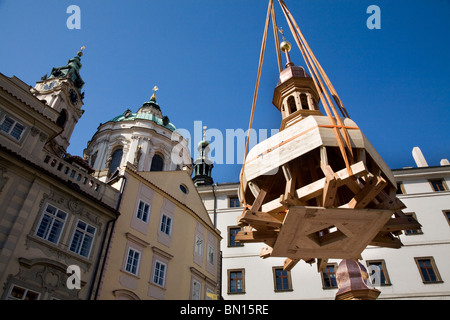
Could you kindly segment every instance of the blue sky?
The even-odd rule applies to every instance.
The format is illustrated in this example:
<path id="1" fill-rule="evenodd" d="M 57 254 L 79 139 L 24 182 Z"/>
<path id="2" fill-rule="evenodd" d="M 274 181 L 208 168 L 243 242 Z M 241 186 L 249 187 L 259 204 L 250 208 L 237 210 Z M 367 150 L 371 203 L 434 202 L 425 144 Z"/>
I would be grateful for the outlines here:
<path id="1" fill-rule="evenodd" d="M 163 112 L 176 127 L 191 131 L 192 157 L 197 156 L 193 122 L 200 121 L 211 129 L 216 129 L 226 137 L 226 130 L 248 129 L 259 56 L 268 0 L 140 0 L 122 1 L 0 0 L 0 72 L 8 76 L 16 76 L 32 86 L 54 67 L 65 65 L 82 46 L 86 46 L 82 60 L 81 74 L 85 84 L 84 114 L 74 131 L 69 151 L 80 156 L 99 125 L 130 109 L 134 112 L 152 95 L 152 87 L 158 86 L 157 98 Z M 450 158 L 450 92 L 450 60 L 448 34 L 450 27 L 450 0 L 389 1 L 385 0 L 285 0 L 315 54 L 330 78 L 350 115 L 392 169 L 415 165 L 411 152 L 414 146 L 420 147 L 429 165 L 438 165 L 442 158 Z M 272 31 L 270 29 L 253 127 L 257 130 L 279 128 L 281 116 L 271 102 L 278 75 Z M 216 164 L 212 173 L 216 182 L 238 182 L 241 165 Z M 381 30 L 370 30 L 366 27 L 367 7 L 374 4 L 381 8 Z M 81 29 L 68 29 L 66 8 L 73 3 L 81 8 Z M 304 63 L 292 37 L 286 31 L 286 39 L 294 44 L 291 58 L 298 66 Z M 288 27 L 276 0 L 277 23 L 287 31 Z"/>

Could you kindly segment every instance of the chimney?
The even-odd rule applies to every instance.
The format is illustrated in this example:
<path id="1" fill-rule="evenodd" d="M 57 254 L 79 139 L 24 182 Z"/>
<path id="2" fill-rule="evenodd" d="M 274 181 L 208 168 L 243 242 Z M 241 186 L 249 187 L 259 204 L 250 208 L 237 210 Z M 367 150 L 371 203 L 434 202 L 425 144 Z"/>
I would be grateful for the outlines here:
<path id="1" fill-rule="evenodd" d="M 412 151 L 412 154 L 415 161 L 418 167 L 428 167 L 428 165 L 419 147 L 414 147 Z"/>

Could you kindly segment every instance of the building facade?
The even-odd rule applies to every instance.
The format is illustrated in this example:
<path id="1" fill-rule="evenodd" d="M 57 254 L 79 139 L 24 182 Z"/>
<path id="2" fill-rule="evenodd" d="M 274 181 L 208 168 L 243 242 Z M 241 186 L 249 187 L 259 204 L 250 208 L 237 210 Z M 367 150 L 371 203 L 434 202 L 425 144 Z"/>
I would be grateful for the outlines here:
<path id="1" fill-rule="evenodd" d="M 363 250 L 361 263 L 368 269 L 373 284 L 381 293 L 378 299 L 450 299 L 450 261 L 447 256 L 450 251 L 450 192 L 448 187 L 450 182 L 450 165 L 441 166 L 409 168 L 393 170 L 394 177 L 398 183 L 398 197 L 406 206 L 403 212 L 416 218 L 422 227 L 416 230 L 407 230 L 400 235 L 403 247 L 399 249 L 383 248 L 370 246 Z M 217 228 L 222 232 L 222 294 L 225 299 L 249 300 L 266 299 L 334 299 L 337 289 L 335 273 L 340 260 L 330 259 L 324 271 L 318 273 L 316 264 L 309 264 L 302 260 L 290 271 L 283 271 L 284 258 L 259 258 L 263 243 L 249 243 L 241 244 L 234 241 L 234 237 L 241 228 L 236 224 L 243 211 L 238 198 L 239 183 L 224 183 L 208 186 L 200 186 L 198 189 L 212 220 L 217 222 Z"/>
<path id="2" fill-rule="evenodd" d="M 83 112 L 81 108 L 84 94 L 81 90 L 83 83 L 79 74 L 81 52 L 65 66 L 53 69 L 50 76 L 45 75 L 33 88 L 16 77 L 7 77 L 0 73 L 0 207 L 0 299 L 36 300 L 41 299 L 89 299 L 93 290 L 98 283 L 98 273 L 106 248 L 104 244 L 110 230 L 111 224 L 118 216 L 117 206 L 119 198 L 119 191 L 93 177 L 92 170 L 83 159 L 66 153 L 74 126 Z"/>
<path id="3" fill-rule="evenodd" d="M 95 299 L 131 299 L 135 300 L 174 299 L 214 299 L 218 297 L 220 278 L 220 233 L 214 227 L 191 178 L 192 170 L 192 161 L 186 140 L 177 132 L 176 128 L 162 112 L 154 93 L 150 100 L 144 103 L 135 114 L 129 110 L 101 125 L 90 141 L 85 151 L 85 157 L 95 171 L 93 175 L 121 191 L 122 196 L 119 210 L 121 215 L 114 227 L 114 231 L 108 245 L 108 256 L 101 275 L 102 285 L 94 295 Z"/>

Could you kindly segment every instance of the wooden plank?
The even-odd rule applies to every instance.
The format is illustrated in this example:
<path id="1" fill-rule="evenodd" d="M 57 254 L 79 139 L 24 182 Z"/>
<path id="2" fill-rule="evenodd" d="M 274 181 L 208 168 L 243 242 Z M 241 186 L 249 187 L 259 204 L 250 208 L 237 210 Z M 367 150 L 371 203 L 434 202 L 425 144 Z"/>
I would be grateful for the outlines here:
<path id="1" fill-rule="evenodd" d="M 266 242 L 266 241 L 270 242 L 275 240 L 278 234 L 278 232 L 274 231 L 246 231 L 242 230 L 237 233 L 235 237 L 235 241 L 239 243 L 244 243 L 242 242 L 249 243 L 262 242 Z"/>
<path id="2" fill-rule="evenodd" d="M 412 230 L 421 228 L 422 225 L 415 219 L 411 216 L 405 215 L 403 212 L 399 211 L 401 212 L 396 212 L 396 217 L 394 218 L 390 218 L 388 221 L 381 230 L 381 231 L 386 232 L 394 232 L 404 230 Z"/>
<path id="3" fill-rule="evenodd" d="M 342 240 L 347 239 L 347 237 L 342 231 L 338 230 L 331 233 L 328 233 L 322 236 L 320 236 L 316 233 L 315 233 L 308 235 L 308 239 L 309 238 L 318 244 L 322 247 L 336 242 Z"/>
<path id="4" fill-rule="evenodd" d="M 262 248 L 260 253 L 260 257 L 264 259 L 270 257 L 272 253 L 273 249 L 270 247 L 265 247 L 263 248 Z"/>
<path id="5" fill-rule="evenodd" d="M 380 176 L 375 177 L 367 178 L 367 183 L 361 190 L 361 191 L 356 194 L 354 198 L 349 201 L 348 206 L 350 208 L 365 208 L 382 190 L 388 183 Z"/>
<path id="6" fill-rule="evenodd" d="M 284 262 L 283 270 L 286 271 L 290 271 L 300 260 L 301 259 L 296 259 L 286 258 Z"/>
<path id="7" fill-rule="evenodd" d="M 277 228 L 281 227 L 282 223 L 283 222 L 279 220 L 272 215 L 269 214 L 265 212 L 256 212 L 252 210 L 244 210 L 243 216 L 242 214 L 237 223 L 247 223 L 253 226 L 253 227 L 260 226 Z"/>
<path id="8" fill-rule="evenodd" d="M 317 271 L 319 272 L 323 272 L 325 269 L 327 265 L 328 261 L 328 259 L 318 259 L 317 262 Z"/>
<path id="9" fill-rule="evenodd" d="M 265 184 L 259 191 L 259 193 L 256 198 L 252 205 L 251 210 L 254 211 L 259 211 L 263 202 L 268 194 L 272 188 L 275 179 L 266 179 Z"/>
<path id="10" fill-rule="evenodd" d="M 333 206 L 335 201 L 337 192 L 338 184 L 338 179 L 331 167 L 332 166 L 326 165 L 321 165 L 322 170 L 325 175 L 325 182 L 323 190 L 322 206 L 325 207 L 329 207 Z"/>
<path id="11" fill-rule="evenodd" d="M 391 235 L 389 234 L 379 233 L 374 237 L 372 241 L 369 242 L 369 245 L 384 247 L 392 248 L 397 249 L 401 247 L 402 245 L 401 241 L 397 238 L 395 238 Z"/>

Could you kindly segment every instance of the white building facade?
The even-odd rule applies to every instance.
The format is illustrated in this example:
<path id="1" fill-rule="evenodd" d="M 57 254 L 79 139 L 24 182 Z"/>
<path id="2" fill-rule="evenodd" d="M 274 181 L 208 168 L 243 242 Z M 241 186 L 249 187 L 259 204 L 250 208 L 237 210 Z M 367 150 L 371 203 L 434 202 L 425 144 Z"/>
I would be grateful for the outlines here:
<path id="1" fill-rule="evenodd" d="M 419 230 L 408 230 L 399 235 L 404 247 L 398 249 L 369 247 L 364 250 L 360 261 L 372 275 L 375 287 L 382 292 L 377 299 L 450 299 L 450 192 L 448 187 L 450 183 L 450 166 L 444 162 L 442 166 L 396 169 L 393 173 L 398 183 L 398 197 L 406 206 L 403 212 L 416 218 L 422 226 Z M 252 300 L 265 299 L 269 300 L 310 299 L 334 299 L 337 291 L 335 272 L 340 260 L 329 260 L 324 272 L 317 272 L 317 263 L 309 264 L 302 260 L 290 271 L 283 271 L 284 258 L 260 258 L 260 253 L 265 243 L 251 243 L 239 244 L 234 242 L 234 235 L 240 230 L 236 220 L 242 213 L 238 197 L 238 183 L 225 183 L 206 186 L 199 186 L 198 190 L 210 215 L 223 237 L 221 245 L 222 255 L 222 281 L 221 294 L 224 299 L 243 300 Z"/>

